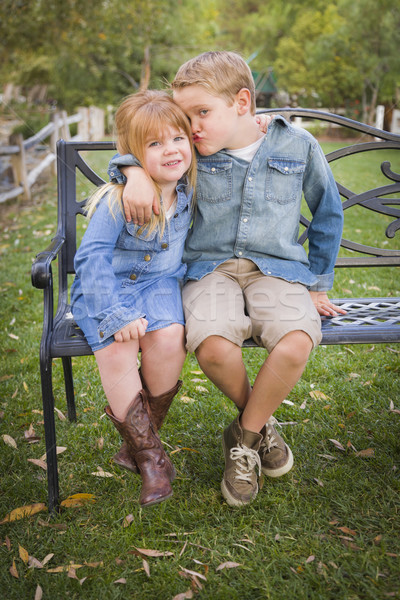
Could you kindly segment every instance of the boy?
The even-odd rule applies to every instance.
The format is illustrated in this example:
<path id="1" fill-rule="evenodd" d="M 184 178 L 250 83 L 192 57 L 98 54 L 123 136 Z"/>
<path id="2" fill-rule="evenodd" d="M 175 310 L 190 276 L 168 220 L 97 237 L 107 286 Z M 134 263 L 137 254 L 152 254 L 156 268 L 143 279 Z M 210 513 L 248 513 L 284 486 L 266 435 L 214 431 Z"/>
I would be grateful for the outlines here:
<path id="1" fill-rule="evenodd" d="M 305 131 L 297 129 L 278 116 L 272 121 L 264 137 L 255 120 L 255 90 L 250 68 L 240 56 L 232 52 L 206 52 L 181 66 L 172 84 L 173 97 L 190 119 L 194 143 L 198 152 L 197 207 L 193 226 L 188 235 L 183 259 L 187 266 L 183 296 L 186 324 L 187 349 L 195 353 L 201 368 L 216 386 L 236 404 L 240 413 L 223 433 L 225 470 L 220 490 L 229 505 L 238 506 L 250 503 L 258 493 L 257 470 L 271 477 L 278 477 L 288 472 L 294 463 L 291 450 L 275 429 L 273 413 L 300 378 L 311 351 L 321 340 L 320 315 L 332 315 L 344 311 L 330 302 L 326 293 L 333 285 L 333 269 L 340 243 L 343 219 L 341 203 L 333 177 L 323 153 L 315 139 Z M 133 212 L 134 220 L 139 223 L 150 214 L 152 195 L 141 170 L 134 167 L 123 171 L 128 178 L 124 194 L 125 213 Z M 242 358 L 241 345 L 250 336 L 270 352 L 251 387 Z M 309 254 L 297 243 L 302 190 L 313 216 L 309 229 Z M 110 166 L 110 177 L 121 177 L 115 166 L 136 165 L 131 156 L 114 158 Z"/>

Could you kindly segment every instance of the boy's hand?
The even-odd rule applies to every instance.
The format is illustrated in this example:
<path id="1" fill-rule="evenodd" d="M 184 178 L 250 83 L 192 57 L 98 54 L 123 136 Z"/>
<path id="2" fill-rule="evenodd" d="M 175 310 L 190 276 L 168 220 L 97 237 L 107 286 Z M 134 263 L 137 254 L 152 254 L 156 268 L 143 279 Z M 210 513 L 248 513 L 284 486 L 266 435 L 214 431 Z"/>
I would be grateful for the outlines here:
<path id="1" fill-rule="evenodd" d="M 268 127 L 269 125 L 275 117 L 277 115 L 273 114 L 273 115 L 269 114 L 261 113 L 263 114 L 258 114 L 255 116 L 255 120 L 259 127 L 259 128 L 263 133 L 267 133 Z"/>
<path id="2" fill-rule="evenodd" d="M 144 318 L 140 318 L 128 324 L 114 334 L 114 338 L 115 342 L 126 342 L 132 340 L 138 340 L 144 336 L 148 323 L 148 321 Z"/>
<path id="3" fill-rule="evenodd" d="M 125 167 L 121 170 L 127 179 L 122 196 L 124 211 L 127 222 L 132 222 L 140 226 L 150 221 L 153 213 L 159 215 L 158 201 L 153 184 L 151 180 L 141 167 L 132 167 Z"/>
<path id="4" fill-rule="evenodd" d="M 310 291 L 311 298 L 319 314 L 325 316 L 335 316 L 339 313 L 342 314 L 346 314 L 346 311 L 340 307 L 332 303 L 327 296 L 326 292 L 320 292 Z"/>

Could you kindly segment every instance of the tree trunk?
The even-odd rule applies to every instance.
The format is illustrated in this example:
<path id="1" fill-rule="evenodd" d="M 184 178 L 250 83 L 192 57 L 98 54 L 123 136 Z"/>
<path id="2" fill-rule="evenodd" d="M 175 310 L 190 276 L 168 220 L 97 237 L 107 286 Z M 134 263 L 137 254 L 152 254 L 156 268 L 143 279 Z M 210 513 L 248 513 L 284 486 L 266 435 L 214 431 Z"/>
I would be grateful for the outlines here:
<path id="1" fill-rule="evenodd" d="M 151 72 L 150 57 L 150 45 L 146 45 L 144 51 L 141 76 L 140 87 L 140 91 L 147 90 L 149 85 Z"/>

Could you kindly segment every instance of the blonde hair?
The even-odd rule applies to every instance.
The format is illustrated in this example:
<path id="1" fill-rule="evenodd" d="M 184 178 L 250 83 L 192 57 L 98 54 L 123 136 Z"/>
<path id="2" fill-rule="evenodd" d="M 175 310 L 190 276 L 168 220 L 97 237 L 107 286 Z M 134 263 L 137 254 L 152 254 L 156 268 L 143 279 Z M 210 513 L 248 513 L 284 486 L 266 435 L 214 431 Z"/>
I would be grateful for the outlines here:
<path id="1" fill-rule="evenodd" d="M 178 89 L 192 85 L 199 85 L 205 88 L 211 95 L 223 97 L 230 104 L 232 104 L 236 95 L 242 88 L 246 88 L 250 91 L 251 97 L 251 114 L 255 114 L 256 109 L 255 92 L 255 86 L 251 71 L 248 65 L 240 55 L 234 52 L 228 51 L 210 51 L 199 55 L 183 64 L 179 69 L 171 85 L 172 89 Z"/>
<path id="2" fill-rule="evenodd" d="M 171 127 L 184 132 L 189 140 L 192 154 L 191 163 L 186 175 L 191 188 L 195 188 L 196 174 L 196 163 L 190 124 L 182 109 L 174 102 L 166 91 L 146 90 L 129 96 L 122 101 L 115 115 L 115 126 L 117 137 L 117 149 L 120 154 L 133 154 L 140 162 L 143 169 L 152 180 L 158 196 L 160 214 L 152 216 L 151 222 L 140 230 L 146 229 L 149 235 L 157 226 L 162 236 L 165 225 L 165 215 L 161 201 L 161 189 L 148 173 L 144 160 L 146 140 L 162 137 L 166 127 Z M 87 216 L 91 218 L 101 198 L 107 193 L 110 211 L 114 216 L 116 208 L 122 211 L 122 202 L 123 184 L 107 183 L 99 188 L 89 199 L 85 208 Z"/>

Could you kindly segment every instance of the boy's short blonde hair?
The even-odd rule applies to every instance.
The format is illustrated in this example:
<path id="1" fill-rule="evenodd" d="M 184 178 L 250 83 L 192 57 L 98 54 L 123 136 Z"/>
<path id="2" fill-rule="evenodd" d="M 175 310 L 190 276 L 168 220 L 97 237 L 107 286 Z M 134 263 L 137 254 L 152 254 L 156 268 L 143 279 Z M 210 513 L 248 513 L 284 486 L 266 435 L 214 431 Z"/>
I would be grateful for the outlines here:
<path id="1" fill-rule="evenodd" d="M 210 51 L 199 55 L 183 64 L 179 69 L 171 85 L 172 89 L 174 90 L 193 85 L 199 85 L 203 87 L 211 94 L 215 96 L 222 97 L 229 103 L 233 103 L 236 94 L 243 88 L 247 88 L 251 94 L 251 114 L 255 114 L 256 109 L 255 94 L 255 86 L 251 71 L 248 65 L 240 55 L 234 52 L 228 51 Z"/>

